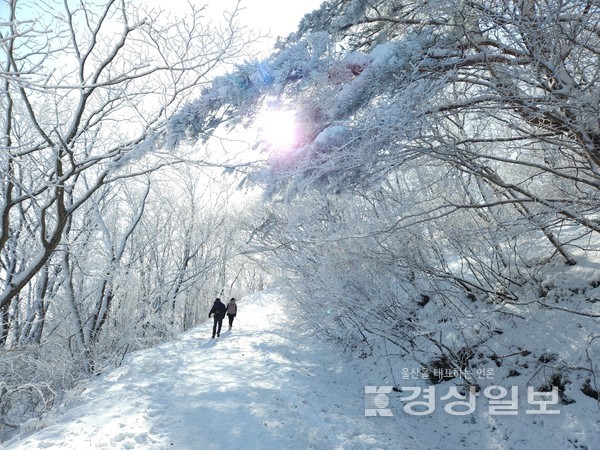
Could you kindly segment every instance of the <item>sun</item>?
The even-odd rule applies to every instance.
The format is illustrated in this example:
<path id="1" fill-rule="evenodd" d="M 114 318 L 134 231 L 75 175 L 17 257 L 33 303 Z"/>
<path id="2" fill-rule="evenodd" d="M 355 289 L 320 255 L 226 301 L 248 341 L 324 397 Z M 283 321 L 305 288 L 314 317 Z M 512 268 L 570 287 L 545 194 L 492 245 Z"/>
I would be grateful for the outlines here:
<path id="1" fill-rule="evenodd" d="M 294 111 L 284 110 L 269 110 L 262 113 L 259 122 L 259 131 L 261 139 L 270 147 L 274 150 L 278 151 L 283 150 L 288 150 L 296 144 L 298 137 L 297 123 Z"/>

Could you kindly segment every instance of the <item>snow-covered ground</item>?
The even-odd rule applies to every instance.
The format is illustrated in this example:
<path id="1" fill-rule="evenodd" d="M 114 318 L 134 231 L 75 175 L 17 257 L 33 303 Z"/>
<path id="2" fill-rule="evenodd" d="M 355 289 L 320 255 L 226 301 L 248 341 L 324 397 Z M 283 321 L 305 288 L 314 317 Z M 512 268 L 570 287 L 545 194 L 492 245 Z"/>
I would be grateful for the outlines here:
<path id="1" fill-rule="evenodd" d="M 391 384 L 376 359 L 347 360 L 328 344 L 320 343 L 308 327 L 297 320 L 292 303 L 281 293 L 273 291 L 244 298 L 239 303 L 239 312 L 233 331 L 224 331 L 219 339 L 210 339 L 211 323 L 207 323 L 162 346 L 128 355 L 121 367 L 104 373 L 72 396 L 62 407 L 39 422 L 31 422 L 21 435 L 4 444 L 7 449 L 376 449 L 555 449 L 574 448 L 591 450 L 600 448 L 600 415 L 592 402 L 550 406 L 561 414 L 526 415 L 522 404 L 517 415 L 493 415 L 479 403 L 473 414 L 461 416 L 448 413 L 441 404 L 430 414 L 419 416 L 407 414 L 399 397 L 408 393 L 392 393 L 373 397 L 370 405 L 393 413 L 390 417 L 365 417 L 365 386 Z M 398 376 L 398 382 L 405 386 L 425 384 Z M 437 385 L 437 397 L 448 392 L 448 385 Z"/>
<path id="2" fill-rule="evenodd" d="M 210 339 L 212 321 L 156 348 L 138 352 L 127 358 L 122 366 L 106 373 L 91 382 L 80 395 L 67 403 L 60 411 L 33 427 L 45 427 L 24 438 L 6 443 L 8 449 L 60 448 L 81 449 L 263 449 L 390 448 L 390 435 L 395 426 L 388 420 L 370 420 L 364 416 L 363 383 L 350 377 L 332 350 L 316 346 L 309 331 L 302 332 L 294 327 L 292 318 L 285 315 L 286 307 L 283 299 L 275 294 L 264 294 L 240 300 L 237 320 L 232 331 L 224 331 L 219 339 Z"/>

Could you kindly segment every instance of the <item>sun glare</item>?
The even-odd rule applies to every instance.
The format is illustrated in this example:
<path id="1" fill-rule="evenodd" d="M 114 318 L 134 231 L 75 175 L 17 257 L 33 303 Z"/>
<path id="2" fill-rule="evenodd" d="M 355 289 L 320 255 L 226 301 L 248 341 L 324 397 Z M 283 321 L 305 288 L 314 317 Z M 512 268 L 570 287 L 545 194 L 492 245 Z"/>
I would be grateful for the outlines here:
<path id="1" fill-rule="evenodd" d="M 260 122 L 260 133 L 262 139 L 276 150 L 285 150 L 294 144 L 297 139 L 297 133 L 295 115 L 292 111 L 280 110 L 274 110 L 263 113 Z"/>

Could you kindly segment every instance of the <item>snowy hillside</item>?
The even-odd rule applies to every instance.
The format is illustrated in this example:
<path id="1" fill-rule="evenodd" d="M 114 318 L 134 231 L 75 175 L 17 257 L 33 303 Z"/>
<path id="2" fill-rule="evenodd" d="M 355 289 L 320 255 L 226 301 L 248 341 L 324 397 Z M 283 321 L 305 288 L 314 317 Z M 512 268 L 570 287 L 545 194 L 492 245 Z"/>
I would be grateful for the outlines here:
<path id="1" fill-rule="evenodd" d="M 160 347 L 131 354 L 120 367 L 105 373 L 85 386 L 59 409 L 38 422 L 30 422 L 20 436 L 6 443 L 6 449 L 287 449 L 471 449 L 529 449 L 600 448 L 600 417 L 594 400 L 548 406 L 548 410 L 559 410 L 560 414 L 525 414 L 526 392 L 519 392 L 520 404 L 516 415 L 492 415 L 480 394 L 474 412 L 463 416 L 450 413 L 445 409 L 450 400 L 439 402 L 433 413 L 419 416 L 405 412 L 402 398 L 410 392 L 392 392 L 387 399 L 381 395 L 365 405 L 365 385 L 390 385 L 383 359 L 373 356 L 353 361 L 342 360 L 335 349 L 316 341 L 312 332 L 296 321 L 292 303 L 280 292 L 272 291 L 243 298 L 233 331 L 224 331 L 219 339 L 210 339 L 210 323 L 205 324 Z M 428 386 L 420 380 L 403 379 L 404 372 L 398 367 L 395 380 L 404 386 Z M 390 409 L 392 416 L 365 417 L 365 406 Z M 438 398 L 449 390 L 450 383 L 436 384 Z M 507 380 L 495 380 L 508 389 Z"/>

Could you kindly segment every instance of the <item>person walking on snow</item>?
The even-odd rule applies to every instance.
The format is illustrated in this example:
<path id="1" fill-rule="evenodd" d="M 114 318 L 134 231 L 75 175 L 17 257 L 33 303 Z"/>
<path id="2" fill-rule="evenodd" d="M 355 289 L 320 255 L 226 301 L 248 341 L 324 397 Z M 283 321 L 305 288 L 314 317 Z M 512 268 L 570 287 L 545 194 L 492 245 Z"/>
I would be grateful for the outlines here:
<path id="1" fill-rule="evenodd" d="M 226 307 L 218 297 L 214 303 L 209 313 L 208 317 L 210 318 L 212 314 L 214 319 L 214 323 L 213 327 L 212 338 L 215 338 L 215 332 L 217 337 L 219 338 L 222 326 L 222 322 L 225 316 Z"/>
<path id="2" fill-rule="evenodd" d="M 237 312 L 237 307 L 236 303 L 235 298 L 231 298 L 230 302 L 228 303 L 226 312 L 229 320 L 229 330 L 233 329 L 232 328 L 233 322 Z"/>

